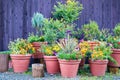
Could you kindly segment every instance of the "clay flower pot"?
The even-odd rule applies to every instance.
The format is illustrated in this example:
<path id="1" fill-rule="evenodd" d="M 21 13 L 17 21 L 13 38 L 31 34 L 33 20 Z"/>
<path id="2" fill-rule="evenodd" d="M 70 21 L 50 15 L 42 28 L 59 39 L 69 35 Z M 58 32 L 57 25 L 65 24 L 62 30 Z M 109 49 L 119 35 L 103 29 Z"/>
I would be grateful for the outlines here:
<path id="1" fill-rule="evenodd" d="M 46 64 L 47 72 L 50 74 L 55 74 L 60 72 L 60 69 L 58 60 L 56 56 L 44 56 L 44 59 Z"/>
<path id="2" fill-rule="evenodd" d="M 113 53 L 111 55 L 114 59 L 115 61 L 116 59 L 117 64 L 114 63 L 109 61 L 109 62 L 108 66 L 113 67 L 120 67 L 120 49 L 112 49 Z"/>
<path id="3" fill-rule="evenodd" d="M 107 69 L 108 60 L 98 60 L 94 61 L 90 60 L 90 70 L 93 76 L 104 76 Z"/>
<path id="4" fill-rule="evenodd" d="M 98 46 L 99 44 L 99 42 L 91 41 L 88 42 L 90 46 L 91 51 L 92 50 L 93 50 L 95 46 Z"/>
<path id="5" fill-rule="evenodd" d="M 28 70 L 28 68 L 30 60 L 31 54 L 24 55 L 18 54 L 14 54 L 16 55 L 12 54 L 9 56 L 11 56 L 13 68 L 14 72 L 24 72 Z"/>
<path id="6" fill-rule="evenodd" d="M 9 60 L 8 62 L 8 56 L 10 55 L 6 54 L 0 54 L 0 72 L 4 72 L 8 71 L 8 64 Z"/>
<path id="7" fill-rule="evenodd" d="M 65 60 L 59 59 L 60 67 L 62 77 L 73 78 L 71 77 L 76 77 L 78 70 L 79 64 L 81 60 Z"/>
<path id="8" fill-rule="evenodd" d="M 48 43 L 46 42 L 33 42 L 32 44 L 35 49 L 35 53 L 31 56 L 34 58 L 43 58 L 43 53 L 38 50 L 42 47 L 40 46 L 44 44 L 45 45 Z"/>

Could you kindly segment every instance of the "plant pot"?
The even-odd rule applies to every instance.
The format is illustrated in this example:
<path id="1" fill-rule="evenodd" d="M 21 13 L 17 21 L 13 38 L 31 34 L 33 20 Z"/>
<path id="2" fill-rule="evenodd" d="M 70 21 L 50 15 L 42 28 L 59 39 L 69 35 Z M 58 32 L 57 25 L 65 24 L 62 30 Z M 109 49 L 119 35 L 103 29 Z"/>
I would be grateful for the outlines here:
<path id="1" fill-rule="evenodd" d="M 7 54 L 0 54 L 0 72 L 4 72 L 8 71 L 8 59 L 9 55 Z"/>
<path id="2" fill-rule="evenodd" d="M 38 59 L 43 58 L 43 54 L 44 55 L 41 51 L 40 53 L 40 49 L 42 45 L 46 45 L 48 43 L 46 42 L 33 42 L 32 44 L 35 49 L 35 53 L 31 56 L 34 58 L 40 58 Z"/>
<path id="3" fill-rule="evenodd" d="M 60 69 L 58 60 L 56 56 L 44 56 L 44 59 L 46 64 L 47 72 L 50 74 L 55 74 L 60 72 Z"/>
<path id="4" fill-rule="evenodd" d="M 90 46 L 91 51 L 92 50 L 97 46 L 99 45 L 99 42 L 91 41 L 88 42 Z"/>
<path id="5" fill-rule="evenodd" d="M 79 63 L 79 68 L 83 68 L 85 63 L 85 58 L 82 58 L 80 64 Z"/>
<path id="6" fill-rule="evenodd" d="M 78 70 L 79 64 L 81 60 L 65 60 L 59 59 L 60 67 L 62 77 L 73 78 L 71 77 L 76 77 Z"/>
<path id="7" fill-rule="evenodd" d="M 30 60 L 31 54 L 24 55 L 18 54 L 14 55 L 14 54 L 9 55 L 11 56 L 13 67 L 14 72 L 24 72 L 28 70 L 28 68 Z"/>
<path id="8" fill-rule="evenodd" d="M 98 60 L 94 61 L 90 60 L 90 70 L 93 76 L 104 76 L 107 69 L 108 60 Z"/>
<path id="9" fill-rule="evenodd" d="M 113 67 L 120 67 L 120 49 L 112 49 L 113 53 L 111 55 L 114 60 L 116 60 L 117 63 L 116 64 L 112 62 L 109 61 L 109 62 L 108 66 Z"/>

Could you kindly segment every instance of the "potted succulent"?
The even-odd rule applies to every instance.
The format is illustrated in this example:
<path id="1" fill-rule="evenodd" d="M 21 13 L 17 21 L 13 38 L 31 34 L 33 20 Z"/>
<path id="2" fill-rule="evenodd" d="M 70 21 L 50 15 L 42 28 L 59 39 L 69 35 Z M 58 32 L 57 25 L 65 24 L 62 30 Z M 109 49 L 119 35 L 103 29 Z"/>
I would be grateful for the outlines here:
<path id="1" fill-rule="evenodd" d="M 114 32 L 114 36 L 109 36 L 108 38 L 108 42 L 112 44 L 113 46 L 112 51 L 114 52 L 110 55 L 116 60 L 117 63 L 116 64 L 112 62 L 109 62 L 109 66 L 114 67 L 120 67 L 120 62 L 119 58 L 120 54 L 120 24 L 117 24 L 113 30 Z"/>
<path id="2" fill-rule="evenodd" d="M 9 54 L 12 52 L 8 51 L 0 51 L 0 72 L 4 72 L 8 71 L 9 63 Z"/>
<path id="3" fill-rule="evenodd" d="M 55 74 L 60 72 L 60 69 L 58 60 L 56 56 L 58 51 L 60 50 L 60 48 L 57 44 L 54 44 L 50 45 L 43 45 L 42 47 L 42 51 L 45 53 L 44 58 L 46 64 L 47 72 L 50 74 Z"/>
<path id="4" fill-rule="evenodd" d="M 91 54 L 92 52 L 91 57 L 89 62 L 90 64 L 90 70 L 93 76 L 104 76 L 107 68 L 108 60 L 114 61 L 115 60 L 111 57 L 112 51 L 111 50 L 112 46 L 111 45 L 106 43 L 107 42 L 100 42 L 100 45 L 95 47 L 92 51 L 91 49 Z"/>
<path id="5" fill-rule="evenodd" d="M 10 54 L 11 59 L 12 61 L 14 72 L 23 72 L 27 71 L 29 64 L 31 55 L 33 54 L 30 54 L 35 52 L 35 50 L 31 43 L 30 44 L 27 40 L 18 38 L 19 39 L 13 40 L 15 41 L 10 41 L 8 48 L 9 48 L 12 54 Z"/>
<path id="6" fill-rule="evenodd" d="M 98 41 L 96 41 L 97 38 L 100 34 L 100 32 L 98 24 L 94 21 L 90 21 L 90 23 L 86 24 L 85 23 L 82 27 L 82 31 L 84 35 L 84 40 L 87 40 L 89 43 L 92 50 L 95 46 L 99 45 Z"/>
<path id="7" fill-rule="evenodd" d="M 39 50 L 43 44 L 46 45 L 47 43 L 46 41 L 45 43 L 44 36 L 42 36 L 34 35 L 33 33 L 29 35 L 27 41 L 31 43 L 35 49 L 35 52 L 32 56 L 35 62 L 37 62 L 37 60 L 40 60 L 38 62 L 43 63 L 43 53 L 40 51 Z"/>
<path id="8" fill-rule="evenodd" d="M 78 50 L 78 49 L 75 48 L 78 46 L 78 42 L 74 39 L 69 37 L 71 36 L 70 35 L 68 32 L 67 36 L 66 40 L 65 38 L 63 42 L 57 42 L 59 46 L 61 49 L 58 54 L 57 56 L 59 61 L 60 66 L 61 74 L 63 77 L 69 77 L 67 78 L 75 77 L 77 74 L 78 69 L 80 61 L 81 61 L 81 55 Z"/>

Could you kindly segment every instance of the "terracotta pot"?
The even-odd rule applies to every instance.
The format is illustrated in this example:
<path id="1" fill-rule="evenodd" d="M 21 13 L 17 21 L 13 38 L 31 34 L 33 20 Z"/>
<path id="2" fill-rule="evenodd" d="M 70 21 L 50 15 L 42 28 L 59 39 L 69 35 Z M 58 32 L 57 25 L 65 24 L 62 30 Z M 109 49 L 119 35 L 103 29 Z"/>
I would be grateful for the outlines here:
<path id="1" fill-rule="evenodd" d="M 71 77 L 76 77 L 78 70 L 79 64 L 81 60 L 65 60 L 59 59 L 60 67 L 62 77 L 73 78 Z"/>
<path id="2" fill-rule="evenodd" d="M 42 44 L 46 45 L 48 43 L 46 42 L 33 42 L 32 44 L 35 49 L 35 53 L 31 56 L 34 58 L 43 58 L 43 53 L 39 51 L 41 47 L 41 45 L 44 45 Z"/>
<path id="3" fill-rule="evenodd" d="M 113 53 L 111 55 L 114 59 L 115 61 L 116 59 L 117 64 L 114 63 L 109 61 L 109 62 L 108 66 L 115 67 L 120 67 L 120 49 L 112 49 Z"/>
<path id="4" fill-rule="evenodd" d="M 44 59 L 46 64 L 47 72 L 50 74 L 55 74 L 60 72 L 60 69 L 58 60 L 56 56 L 44 56 Z"/>
<path id="5" fill-rule="evenodd" d="M 99 42 L 91 41 L 88 42 L 92 51 L 95 47 L 96 46 L 100 45 L 99 44 Z"/>
<path id="6" fill-rule="evenodd" d="M 14 55 L 12 55 L 14 54 L 10 55 L 12 60 L 13 68 L 14 72 L 24 72 L 28 70 L 28 68 L 30 60 L 31 54 L 23 55 L 18 54 Z"/>
<path id="7" fill-rule="evenodd" d="M 82 58 L 80 64 L 79 63 L 79 68 L 83 68 L 85 63 L 85 58 Z"/>
<path id="8" fill-rule="evenodd" d="M 10 55 L 6 54 L 0 54 L 0 72 L 4 72 L 8 71 L 8 56 Z"/>
<path id="9" fill-rule="evenodd" d="M 91 61 L 90 59 L 90 70 L 93 76 L 104 76 L 107 69 L 108 60 L 101 60 Z"/>

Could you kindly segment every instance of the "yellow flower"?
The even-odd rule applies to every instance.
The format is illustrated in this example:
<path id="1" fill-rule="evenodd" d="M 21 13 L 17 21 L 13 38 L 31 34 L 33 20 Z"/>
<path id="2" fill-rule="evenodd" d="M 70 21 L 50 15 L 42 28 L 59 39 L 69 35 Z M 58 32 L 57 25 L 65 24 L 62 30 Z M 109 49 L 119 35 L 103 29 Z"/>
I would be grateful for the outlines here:
<path id="1" fill-rule="evenodd" d="M 53 53 L 51 49 L 49 48 L 50 47 L 46 48 L 46 54 L 52 54 Z"/>
<path id="2" fill-rule="evenodd" d="M 71 1 L 71 0 L 67 0 L 67 4 L 72 2 Z"/>
<path id="3" fill-rule="evenodd" d="M 58 45 L 54 45 L 56 46 L 53 46 L 53 50 L 57 52 L 61 49 L 60 48 Z"/>

